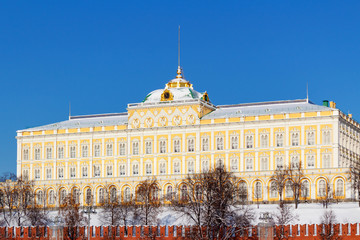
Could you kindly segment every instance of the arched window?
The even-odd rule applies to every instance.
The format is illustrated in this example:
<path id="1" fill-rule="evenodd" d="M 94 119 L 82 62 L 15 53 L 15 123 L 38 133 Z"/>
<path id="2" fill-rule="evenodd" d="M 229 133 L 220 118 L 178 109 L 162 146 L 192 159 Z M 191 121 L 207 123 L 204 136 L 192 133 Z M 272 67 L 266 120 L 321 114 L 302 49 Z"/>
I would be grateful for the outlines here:
<path id="1" fill-rule="evenodd" d="M 319 179 L 318 186 L 318 195 L 319 197 L 323 197 L 326 196 L 326 184 L 325 180 L 321 179 L 320 181 Z"/>
<path id="2" fill-rule="evenodd" d="M 39 190 L 41 191 L 38 191 L 36 195 L 37 197 L 36 201 L 37 205 L 42 205 L 43 203 L 43 191 Z"/>
<path id="3" fill-rule="evenodd" d="M 285 184 L 285 197 L 288 198 L 292 198 L 293 196 L 292 182 L 291 181 L 287 181 Z"/>
<path id="4" fill-rule="evenodd" d="M 241 181 L 239 184 L 239 198 L 241 202 L 243 202 L 247 200 L 248 193 L 248 189 L 247 184 L 245 181 Z"/>
<path id="5" fill-rule="evenodd" d="M 62 205 L 65 201 L 66 195 L 66 190 L 65 189 L 61 189 L 60 192 L 60 202 Z"/>
<path id="6" fill-rule="evenodd" d="M 145 154 L 152 154 L 152 142 L 150 141 L 146 141 L 145 144 Z"/>
<path id="7" fill-rule="evenodd" d="M 104 201 L 104 188 L 100 188 L 98 194 L 99 192 L 99 198 L 98 199 L 99 203 L 103 203 Z"/>
<path id="8" fill-rule="evenodd" d="M 259 181 L 255 183 L 255 187 L 254 196 L 255 199 L 261 199 L 262 197 L 262 186 L 261 181 L 260 183 Z"/>
<path id="9" fill-rule="evenodd" d="M 131 195 L 129 186 L 128 188 L 127 186 L 124 190 L 124 202 L 129 202 L 131 199 Z"/>
<path id="10" fill-rule="evenodd" d="M 276 182 L 272 181 L 270 184 L 270 190 L 269 188 L 270 192 L 270 198 L 277 198 L 278 196 L 277 186 Z"/>
<path id="11" fill-rule="evenodd" d="M 231 165 L 231 171 L 237 171 L 238 169 L 238 159 L 236 158 L 232 158 L 230 163 Z"/>
<path id="12" fill-rule="evenodd" d="M 134 141 L 132 144 L 133 150 L 133 155 L 138 155 L 139 153 L 139 142 L 138 141 Z"/>
<path id="13" fill-rule="evenodd" d="M 75 204 L 79 204 L 80 198 L 80 192 L 78 188 L 74 188 L 76 189 L 73 189 L 73 194 L 72 192 L 73 196 L 71 197 L 73 197 Z"/>
<path id="14" fill-rule="evenodd" d="M 48 196 L 48 203 L 49 205 L 53 205 L 55 203 L 54 198 L 55 200 L 54 191 L 55 190 L 50 190 Z"/>
<path id="15" fill-rule="evenodd" d="M 310 196 L 310 185 L 308 180 L 304 180 L 302 183 L 301 190 L 301 196 L 304 198 L 309 198 Z"/>
<path id="16" fill-rule="evenodd" d="M 308 131 L 307 134 L 307 145 L 314 145 L 315 143 L 315 132 L 313 131 Z"/>
<path id="17" fill-rule="evenodd" d="M 187 187 L 184 183 L 181 187 L 180 198 L 181 201 L 186 201 L 187 199 Z"/>
<path id="18" fill-rule="evenodd" d="M 195 186 L 195 195 L 197 200 L 200 201 L 202 200 L 202 189 L 200 184 L 199 184 Z"/>
<path id="19" fill-rule="evenodd" d="M 171 185 L 168 185 L 166 189 L 166 200 L 171 201 L 172 199 L 173 193 L 173 189 Z"/>
<path id="20" fill-rule="evenodd" d="M 344 196 L 344 183 L 343 179 L 337 179 L 335 185 L 335 195 L 338 197 Z"/>
<path id="21" fill-rule="evenodd" d="M 85 195 L 86 199 L 85 197 L 86 204 L 90 205 L 92 202 L 92 192 L 90 188 L 89 187 L 86 191 L 86 197 Z"/>
<path id="22" fill-rule="evenodd" d="M 117 191 L 115 187 L 113 187 L 112 189 L 111 187 L 110 194 L 110 201 L 113 203 L 117 201 Z"/>

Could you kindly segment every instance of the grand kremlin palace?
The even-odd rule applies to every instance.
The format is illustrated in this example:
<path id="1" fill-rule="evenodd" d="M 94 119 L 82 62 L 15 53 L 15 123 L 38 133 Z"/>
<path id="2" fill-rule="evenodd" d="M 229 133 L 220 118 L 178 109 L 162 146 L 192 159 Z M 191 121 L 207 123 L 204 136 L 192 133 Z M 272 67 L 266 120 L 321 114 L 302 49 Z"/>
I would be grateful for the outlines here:
<path id="1" fill-rule="evenodd" d="M 127 111 L 123 113 L 71 116 L 68 120 L 43 126 L 17 131 L 17 175 L 35 180 L 38 201 L 43 202 L 50 207 L 57 207 L 58 200 L 74 190 L 80 197 L 80 202 L 84 204 L 87 197 L 93 194 L 97 204 L 104 194 L 104 186 L 113 186 L 112 194 L 121 194 L 123 200 L 135 192 L 138 182 L 156 176 L 163 196 L 175 190 L 189 173 L 198 173 L 221 164 L 241 178 L 240 184 L 248 189 L 248 201 L 278 201 L 278 194 L 270 188 L 272 175 L 275 167 L 299 163 L 303 164 L 305 176 L 302 197 L 313 200 L 323 197 L 326 191 L 326 187 L 330 182 L 335 198 L 347 200 L 354 197 L 348 175 L 350 163 L 358 158 L 360 153 L 359 134 L 360 126 L 352 117 L 341 112 L 334 103 L 325 101 L 322 105 L 317 105 L 306 99 L 216 106 L 210 102 L 208 94 L 195 91 L 191 83 L 182 77 L 182 71 L 179 66 L 176 78 L 168 82 L 165 87 L 151 92 L 140 103 L 128 104 Z M 285 199 L 291 199 L 292 193 L 285 190 Z M 255 198 L 254 189 L 260 193 Z"/>

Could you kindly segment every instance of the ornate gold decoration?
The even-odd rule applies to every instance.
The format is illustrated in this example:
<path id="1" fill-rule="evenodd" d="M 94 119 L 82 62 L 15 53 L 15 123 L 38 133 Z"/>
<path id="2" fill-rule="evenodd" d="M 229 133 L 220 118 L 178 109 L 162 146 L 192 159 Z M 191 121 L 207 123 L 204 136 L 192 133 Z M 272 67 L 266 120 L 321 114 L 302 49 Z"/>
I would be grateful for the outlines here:
<path id="1" fill-rule="evenodd" d="M 209 97 L 206 91 L 205 92 L 202 97 L 202 101 L 203 100 L 207 102 L 211 101 L 209 99 Z"/>
<path id="2" fill-rule="evenodd" d="M 173 100 L 173 94 L 167 89 L 165 89 L 161 96 L 161 101 L 169 101 Z"/>

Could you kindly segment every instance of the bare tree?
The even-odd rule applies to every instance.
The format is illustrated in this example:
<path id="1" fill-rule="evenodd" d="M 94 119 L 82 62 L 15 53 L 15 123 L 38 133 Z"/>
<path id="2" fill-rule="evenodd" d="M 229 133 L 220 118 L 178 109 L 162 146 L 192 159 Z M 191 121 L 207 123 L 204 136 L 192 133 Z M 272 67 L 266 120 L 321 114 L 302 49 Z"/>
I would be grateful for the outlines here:
<path id="1" fill-rule="evenodd" d="M 98 214 L 100 215 L 100 219 L 103 224 L 115 226 L 115 225 L 119 225 L 120 221 L 120 207 L 119 209 L 120 204 L 120 200 L 118 194 L 117 196 L 117 191 L 115 187 L 112 187 L 108 185 L 105 185 L 103 189 L 104 191 L 104 195 L 102 201 L 100 202 L 100 206 L 103 210 Z"/>
<path id="2" fill-rule="evenodd" d="M 285 166 L 286 167 L 280 166 L 278 166 L 274 172 L 271 178 L 270 192 L 271 191 L 276 191 L 279 195 L 279 202 L 281 206 L 283 203 L 283 194 L 285 187 L 286 181 L 288 180 L 289 176 L 289 169 Z"/>
<path id="3" fill-rule="evenodd" d="M 291 224 L 293 221 L 298 220 L 298 215 L 294 214 L 294 209 L 288 204 L 283 204 L 285 203 L 281 204 L 277 207 L 277 211 L 274 215 L 275 219 L 275 223 L 279 226 L 276 230 L 276 235 L 275 239 L 288 239 L 289 236 L 285 233 L 285 225 Z"/>
<path id="4" fill-rule="evenodd" d="M 325 240 L 338 240 L 342 239 L 339 235 L 339 229 L 334 227 L 334 224 L 337 224 L 337 221 L 335 213 L 331 210 L 330 211 L 326 210 L 323 214 L 321 218 L 320 217 L 321 222 L 320 226 L 322 227 L 321 232 L 319 235 L 320 239 Z"/>
<path id="5" fill-rule="evenodd" d="M 303 188 L 303 183 L 302 181 L 304 177 L 304 172 L 301 161 L 299 163 L 291 164 L 288 168 L 289 177 L 293 194 L 295 206 L 296 210 L 297 209 L 299 202 L 301 192 L 302 186 Z"/>
<path id="6" fill-rule="evenodd" d="M 348 178 L 351 182 L 351 186 L 354 192 L 357 197 L 359 208 L 360 206 L 360 167 L 358 162 L 352 161 L 350 168 L 349 166 Z"/>
<path id="7" fill-rule="evenodd" d="M 71 240 L 74 240 L 78 238 L 78 227 L 81 226 L 85 225 L 85 219 L 82 214 L 80 210 L 80 204 L 76 202 L 74 198 L 70 192 L 63 200 L 59 209 L 60 213 L 64 220 L 65 226 L 67 227 L 65 233 L 66 237 Z"/>
<path id="8" fill-rule="evenodd" d="M 226 171 L 223 166 L 216 167 L 216 169 L 201 173 L 188 175 L 184 182 L 178 186 L 178 193 L 175 193 L 171 205 L 172 209 L 186 217 L 194 226 L 191 236 L 187 236 L 192 239 L 230 239 L 236 233 L 242 232 L 254 219 L 254 212 L 249 207 L 236 205 L 238 202 L 239 190 L 235 183 L 239 182 L 239 178 L 235 177 L 232 173 Z"/>
<path id="9" fill-rule="evenodd" d="M 323 207 L 328 208 L 329 204 L 333 201 L 333 190 L 331 182 L 327 179 L 325 182 L 325 188 L 323 193 L 322 194 L 321 200 L 323 204 Z"/>
<path id="10" fill-rule="evenodd" d="M 29 208 L 33 205 L 34 195 L 34 182 L 21 177 L 17 178 L 14 174 L 5 173 L 1 178 L 0 189 L 0 201 L 1 211 L 3 219 L 3 223 L 9 226 L 12 225 L 13 220 L 19 227 L 23 225 L 27 218 L 27 213 Z"/>
<path id="11" fill-rule="evenodd" d="M 157 180 L 154 176 L 154 178 L 145 180 L 140 182 L 138 187 L 136 190 L 136 201 L 138 202 L 138 206 L 135 214 L 137 219 L 142 223 L 140 224 L 148 225 L 152 223 L 156 222 L 158 214 L 159 214 L 161 205 L 159 195 L 159 189 Z"/>

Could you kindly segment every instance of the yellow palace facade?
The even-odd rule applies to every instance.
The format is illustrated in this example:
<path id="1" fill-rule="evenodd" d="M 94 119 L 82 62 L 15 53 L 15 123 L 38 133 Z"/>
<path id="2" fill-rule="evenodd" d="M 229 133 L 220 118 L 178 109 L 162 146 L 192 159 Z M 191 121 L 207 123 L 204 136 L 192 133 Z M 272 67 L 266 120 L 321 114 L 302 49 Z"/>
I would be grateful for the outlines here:
<path id="1" fill-rule="evenodd" d="M 216 106 L 210 102 L 208 94 L 195 91 L 189 81 L 185 80 L 179 66 L 176 78 L 168 82 L 164 89 L 156 90 L 147 95 L 141 103 L 128 104 L 127 112 L 123 113 L 74 116 L 65 121 L 43 126 L 17 131 L 17 175 L 35 180 L 38 202 L 54 208 L 67 193 L 74 192 L 80 196 L 79 200 L 83 205 L 87 197 L 93 194 L 98 204 L 104 194 L 104 186 L 111 186 L 113 194 L 120 194 L 125 199 L 135 192 L 136 186 L 140 181 L 156 176 L 159 182 L 162 196 L 175 190 L 189 173 L 198 173 L 218 165 L 223 165 L 242 179 L 239 183 L 248 188 L 248 201 L 278 201 L 278 194 L 271 190 L 271 176 L 276 167 L 302 162 L 305 175 L 303 197 L 314 200 L 324 197 L 326 184 L 330 183 L 335 199 L 351 199 L 353 195 L 348 177 L 349 162 L 357 160 L 360 152 L 359 124 L 352 117 L 341 112 L 333 102 L 315 105 L 309 99 Z M 291 199 L 291 192 L 285 191 L 285 198 Z"/>

